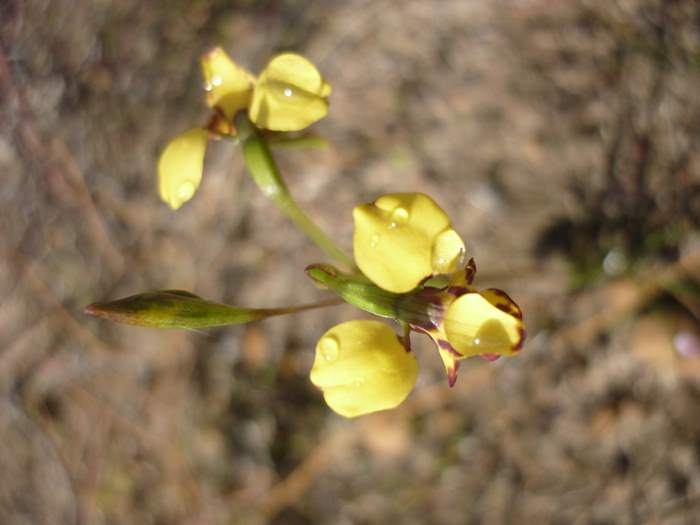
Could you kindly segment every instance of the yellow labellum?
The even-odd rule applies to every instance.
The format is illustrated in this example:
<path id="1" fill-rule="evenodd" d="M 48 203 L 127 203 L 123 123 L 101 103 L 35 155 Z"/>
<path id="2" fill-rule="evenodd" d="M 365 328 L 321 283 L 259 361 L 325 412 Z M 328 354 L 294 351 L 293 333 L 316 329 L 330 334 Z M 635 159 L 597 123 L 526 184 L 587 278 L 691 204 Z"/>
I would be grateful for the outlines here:
<path id="1" fill-rule="evenodd" d="M 398 193 L 383 196 L 373 203 L 357 206 L 353 211 L 355 230 L 353 242 L 355 261 L 362 272 L 377 285 L 391 292 L 402 293 L 410 291 L 426 278 L 432 275 L 452 273 L 461 264 L 465 248 L 461 238 L 452 228 L 447 214 L 427 195 L 420 193 Z"/>
<path id="2" fill-rule="evenodd" d="M 325 116 L 328 111 L 328 103 L 326 99 L 330 94 L 330 85 L 324 81 L 316 67 L 307 59 L 297 54 L 285 53 L 273 58 L 258 77 L 253 93 L 249 109 L 249 117 L 258 127 L 278 131 L 294 131 L 303 129 Z"/>
<path id="3" fill-rule="evenodd" d="M 326 403 L 337 413 L 346 417 L 353 417 L 377 411 L 393 408 L 403 402 L 415 384 L 417 378 L 418 366 L 415 357 L 404 348 L 391 328 L 382 322 L 374 321 L 351 321 L 337 325 L 324 334 L 317 344 L 315 359 L 310 376 L 312 383 L 323 391 Z"/>
<path id="4" fill-rule="evenodd" d="M 199 186 L 202 176 L 204 156 L 208 139 L 208 131 L 196 128 L 182 133 L 169 142 L 159 158 L 158 166 L 159 196 L 173 209 L 177 209 L 191 198 Z"/>
<path id="5" fill-rule="evenodd" d="M 503 292 L 491 290 L 479 293 L 468 293 L 459 297 L 448 307 L 444 321 L 444 330 L 449 342 L 464 358 L 482 354 L 510 355 L 516 353 L 520 348 L 525 334 L 522 321 L 519 317 L 519 309 Z M 504 303 L 500 308 L 509 309 L 512 304 L 518 312 L 507 312 L 495 306 L 500 302 Z"/>

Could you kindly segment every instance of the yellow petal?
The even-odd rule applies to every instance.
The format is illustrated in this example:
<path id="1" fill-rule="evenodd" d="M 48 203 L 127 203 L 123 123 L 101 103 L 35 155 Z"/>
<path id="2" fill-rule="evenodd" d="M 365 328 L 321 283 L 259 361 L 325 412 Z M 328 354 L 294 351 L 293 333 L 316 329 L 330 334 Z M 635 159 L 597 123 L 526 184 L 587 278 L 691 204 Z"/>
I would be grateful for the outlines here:
<path id="1" fill-rule="evenodd" d="M 201 64 L 204 80 L 207 103 L 210 107 L 216 107 L 222 110 L 226 117 L 231 120 L 237 111 L 247 108 L 250 102 L 254 80 L 254 76 L 233 61 L 222 48 L 216 47 L 201 57 Z"/>
<path id="2" fill-rule="evenodd" d="M 323 391 L 326 402 L 335 412 L 347 418 L 396 407 L 406 398 L 416 382 L 418 369 L 415 357 L 402 346 L 393 330 L 385 324 L 377 321 L 351 321 L 337 325 L 324 334 L 317 344 L 315 359 L 310 376 L 312 383 Z"/>
<path id="3" fill-rule="evenodd" d="M 196 127 L 177 136 L 166 146 L 159 159 L 158 167 L 159 192 L 162 199 L 174 209 L 178 208 L 192 197 L 196 191 L 200 183 L 202 175 L 204 156 L 208 139 L 208 131 Z"/>
<path id="4" fill-rule="evenodd" d="M 452 347 L 465 357 L 483 354 L 490 356 L 514 354 L 521 349 L 526 335 L 519 308 L 503 291 L 492 289 L 482 293 L 470 292 L 459 297 L 448 307 L 444 321 L 444 329 L 448 340 Z"/>
<path id="5" fill-rule="evenodd" d="M 258 127 L 279 131 L 294 131 L 303 129 L 325 116 L 328 111 L 328 103 L 326 99 L 330 93 L 330 85 L 325 82 L 314 65 L 304 57 L 290 52 L 274 57 L 259 76 L 254 89 L 249 111 L 250 118 Z"/>
<path id="6" fill-rule="evenodd" d="M 353 213 L 355 228 L 353 243 L 355 260 L 361 271 L 377 285 L 391 292 L 402 293 L 412 290 L 429 275 L 453 272 L 461 263 L 465 248 L 461 238 L 451 227 L 448 216 L 429 196 L 419 193 L 398 193 L 383 196 L 373 203 L 355 207 Z"/>

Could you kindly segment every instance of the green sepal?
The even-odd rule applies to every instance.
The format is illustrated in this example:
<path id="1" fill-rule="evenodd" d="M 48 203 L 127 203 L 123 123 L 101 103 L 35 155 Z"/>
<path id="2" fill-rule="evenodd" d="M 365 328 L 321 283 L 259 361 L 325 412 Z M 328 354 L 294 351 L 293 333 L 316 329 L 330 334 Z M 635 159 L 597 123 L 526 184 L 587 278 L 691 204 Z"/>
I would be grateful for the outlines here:
<path id="1" fill-rule="evenodd" d="M 361 275 L 343 273 L 332 265 L 319 263 L 308 266 L 305 270 L 306 274 L 313 280 L 317 287 L 329 289 L 335 293 L 348 303 L 374 315 L 389 318 L 397 318 L 397 306 L 402 295 L 386 291 L 370 282 L 367 278 Z"/>

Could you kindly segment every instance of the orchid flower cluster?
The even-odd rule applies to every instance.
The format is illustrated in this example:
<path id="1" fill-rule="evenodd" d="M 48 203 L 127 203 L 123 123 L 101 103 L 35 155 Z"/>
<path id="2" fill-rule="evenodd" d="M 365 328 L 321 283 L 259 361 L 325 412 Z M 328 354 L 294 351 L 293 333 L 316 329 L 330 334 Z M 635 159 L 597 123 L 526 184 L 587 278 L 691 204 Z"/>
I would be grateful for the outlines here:
<path id="1" fill-rule="evenodd" d="M 336 325 L 319 338 L 309 379 L 321 390 L 329 407 L 342 416 L 353 417 L 395 407 L 404 401 L 417 381 L 418 365 L 411 348 L 411 332 L 426 334 L 434 341 L 447 373 L 449 385 L 454 386 L 460 361 L 477 355 L 489 361 L 518 352 L 523 347 L 525 331 L 520 308 L 505 292 L 497 289 L 478 290 L 472 286 L 477 269 L 473 259 L 466 259 L 466 247 L 444 211 L 427 195 L 420 193 L 392 193 L 354 208 L 353 260 L 316 225 L 293 199 L 276 165 L 270 148 L 280 144 L 302 142 L 310 136 L 298 135 L 327 114 L 331 88 L 311 62 L 298 54 L 284 53 L 273 57 L 257 78 L 235 62 L 219 47 L 205 54 L 201 60 L 206 101 L 212 111 L 206 125 L 179 133 L 164 149 L 158 163 L 158 188 L 162 200 L 175 210 L 194 196 L 202 177 L 206 147 L 210 139 L 227 139 L 240 144 L 248 173 L 264 193 L 340 267 L 321 262 L 309 265 L 305 271 L 315 285 L 338 296 L 315 304 L 273 308 L 240 308 L 206 300 L 190 292 L 179 290 L 161 290 L 88 306 L 85 313 L 120 323 L 163 328 L 196 328 L 237 324 L 347 302 L 364 311 L 395 322 L 399 332 L 381 321 L 353 320 Z"/>

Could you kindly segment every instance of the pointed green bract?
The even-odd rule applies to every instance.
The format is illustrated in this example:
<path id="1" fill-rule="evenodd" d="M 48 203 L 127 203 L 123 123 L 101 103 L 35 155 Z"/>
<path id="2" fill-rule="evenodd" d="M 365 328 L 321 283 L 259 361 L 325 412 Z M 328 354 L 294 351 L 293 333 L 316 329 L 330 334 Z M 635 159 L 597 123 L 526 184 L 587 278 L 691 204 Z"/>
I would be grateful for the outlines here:
<path id="1" fill-rule="evenodd" d="M 305 271 L 318 287 L 330 289 L 348 303 L 374 315 L 389 318 L 396 318 L 398 302 L 401 296 L 387 291 L 373 284 L 363 276 L 342 273 L 330 264 L 314 264 L 307 267 Z"/>

